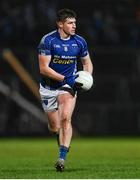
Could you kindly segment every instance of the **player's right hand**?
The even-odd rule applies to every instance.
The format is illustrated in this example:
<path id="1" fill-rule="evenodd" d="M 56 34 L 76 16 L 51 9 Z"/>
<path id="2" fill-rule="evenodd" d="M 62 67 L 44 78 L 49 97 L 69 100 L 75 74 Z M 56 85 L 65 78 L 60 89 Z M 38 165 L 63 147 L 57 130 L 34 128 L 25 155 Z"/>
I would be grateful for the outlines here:
<path id="1" fill-rule="evenodd" d="M 75 83 L 76 76 L 72 75 L 73 76 L 65 76 L 64 81 L 64 83 L 69 85 L 69 86 L 73 88 Z"/>

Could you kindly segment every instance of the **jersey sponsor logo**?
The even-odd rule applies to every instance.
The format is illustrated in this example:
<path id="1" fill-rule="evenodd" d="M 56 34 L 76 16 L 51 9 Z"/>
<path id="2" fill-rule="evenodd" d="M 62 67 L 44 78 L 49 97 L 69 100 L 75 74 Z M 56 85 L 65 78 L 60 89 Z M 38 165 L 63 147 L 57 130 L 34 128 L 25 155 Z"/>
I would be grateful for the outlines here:
<path id="1" fill-rule="evenodd" d="M 78 45 L 76 44 L 72 44 L 72 47 L 78 47 Z"/>
<path id="2" fill-rule="evenodd" d="M 76 56 L 70 56 L 62 55 L 61 58 L 66 59 L 76 59 Z"/>
<path id="3" fill-rule="evenodd" d="M 61 57 L 58 55 L 54 55 L 54 59 L 59 59 Z"/>
<path id="4" fill-rule="evenodd" d="M 65 60 L 59 59 L 53 59 L 53 63 L 58 64 L 70 64 L 74 63 L 74 60 L 69 59 Z"/>
<path id="5" fill-rule="evenodd" d="M 63 47 L 67 47 L 71 45 L 68 44 L 62 44 Z"/>
<path id="6" fill-rule="evenodd" d="M 60 48 L 60 45 L 58 44 L 54 44 L 54 48 Z"/>

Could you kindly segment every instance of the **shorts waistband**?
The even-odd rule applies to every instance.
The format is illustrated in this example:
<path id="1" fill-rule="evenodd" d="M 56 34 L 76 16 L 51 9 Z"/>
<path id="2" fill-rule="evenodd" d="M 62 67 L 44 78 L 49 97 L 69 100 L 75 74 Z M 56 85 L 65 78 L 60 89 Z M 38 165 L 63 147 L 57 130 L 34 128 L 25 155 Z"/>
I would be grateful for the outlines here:
<path id="1" fill-rule="evenodd" d="M 58 89 L 45 85 L 45 86 L 40 83 L 41 86 L 46 89 L 51 90 L 56 90 Z"/>

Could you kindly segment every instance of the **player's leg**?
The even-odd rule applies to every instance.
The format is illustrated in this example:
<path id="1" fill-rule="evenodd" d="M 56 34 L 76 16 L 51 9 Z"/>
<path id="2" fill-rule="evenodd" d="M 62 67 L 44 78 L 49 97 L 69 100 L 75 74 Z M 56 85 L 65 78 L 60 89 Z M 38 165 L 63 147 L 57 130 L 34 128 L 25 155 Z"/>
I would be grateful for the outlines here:
<path id="1" fill-rule="evenodd" d="M 52 133 L 57 135 L 58 144 L 59 144 L 58 131 L 60 127 L 60 123 L 58 115 L 58 103 L 57 101 L 58 91 L 51 90 L 43 87 L 43 86 L 40 85 L 40 91 L 39 91 L 41 96 L 42 104 L 42 106 L 45 112 L 46 118 L 48 123 L 48 127 L 50 131 L 51 133 L 52 131 Z"/>
<path id="2" fill-rule="evenodd" d="M 59 139 L 59 135 L 60 123 L 58 115 L 58 110 L 53 110 L 55 111 L 50 111 L 46 112 L 46 114 L 48 121 L 48 128 L 50 131 L 52 133 L 56 135 L 58 145 L 60 145 Z"/>
<path id="3" fill-rule="evenodd" d="M 60 145 L 62 145 L 67 147 L 71 146 L 70 145 L 72 134 L 72 129 L 71 120 L 74 108 L 75 108 L 76 96 L 74 98 L 71 94 L 67 93 L 68 94 L 63 94 L 59 95 L 58 100 L 59 108 L 58 110 L 60 122 L 60 132 L 59 130 L 60 136 Z"/>
<path id="4" fill-rule="evenodd" d="M 54 111 L 50 111 L 46 112 L 46 114 L 48 121 L 48 127 L 50 131 L 50 132 L 54 133 L 58 133 L 60 126 L 60 124 L 58 114 L 58 110 L 52 110 Z"/>
<path id="5" fill-rule="evenodd" d="M 76 97 L 74 97 L 70 94 L 68 93 L 66 94 L 62 94 L 58 96 L 58 102 L 59 106 L 58 110 L 60 122 L 60 126 L 59 137 L 60 143 L 59 158 L 56 164 L 56 169 L 59 171 L 63 171 L 64 167 L 64 162 L 66 158 L 67 153 L 69 149 L 70 144 L 72 136 L 72 130 L 71 119 L 74 108 L 75 107 Z"/>

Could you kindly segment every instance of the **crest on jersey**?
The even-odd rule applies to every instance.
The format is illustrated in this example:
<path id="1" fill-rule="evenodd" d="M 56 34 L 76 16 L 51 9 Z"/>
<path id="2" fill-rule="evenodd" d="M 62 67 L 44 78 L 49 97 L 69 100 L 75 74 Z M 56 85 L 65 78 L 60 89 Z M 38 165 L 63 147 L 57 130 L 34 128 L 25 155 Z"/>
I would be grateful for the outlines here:
<path id="1" fill-rule="evenodd" d="M 68 51 L 68 47 L 66 46 L 64 46 L 64 51 Z"/>

